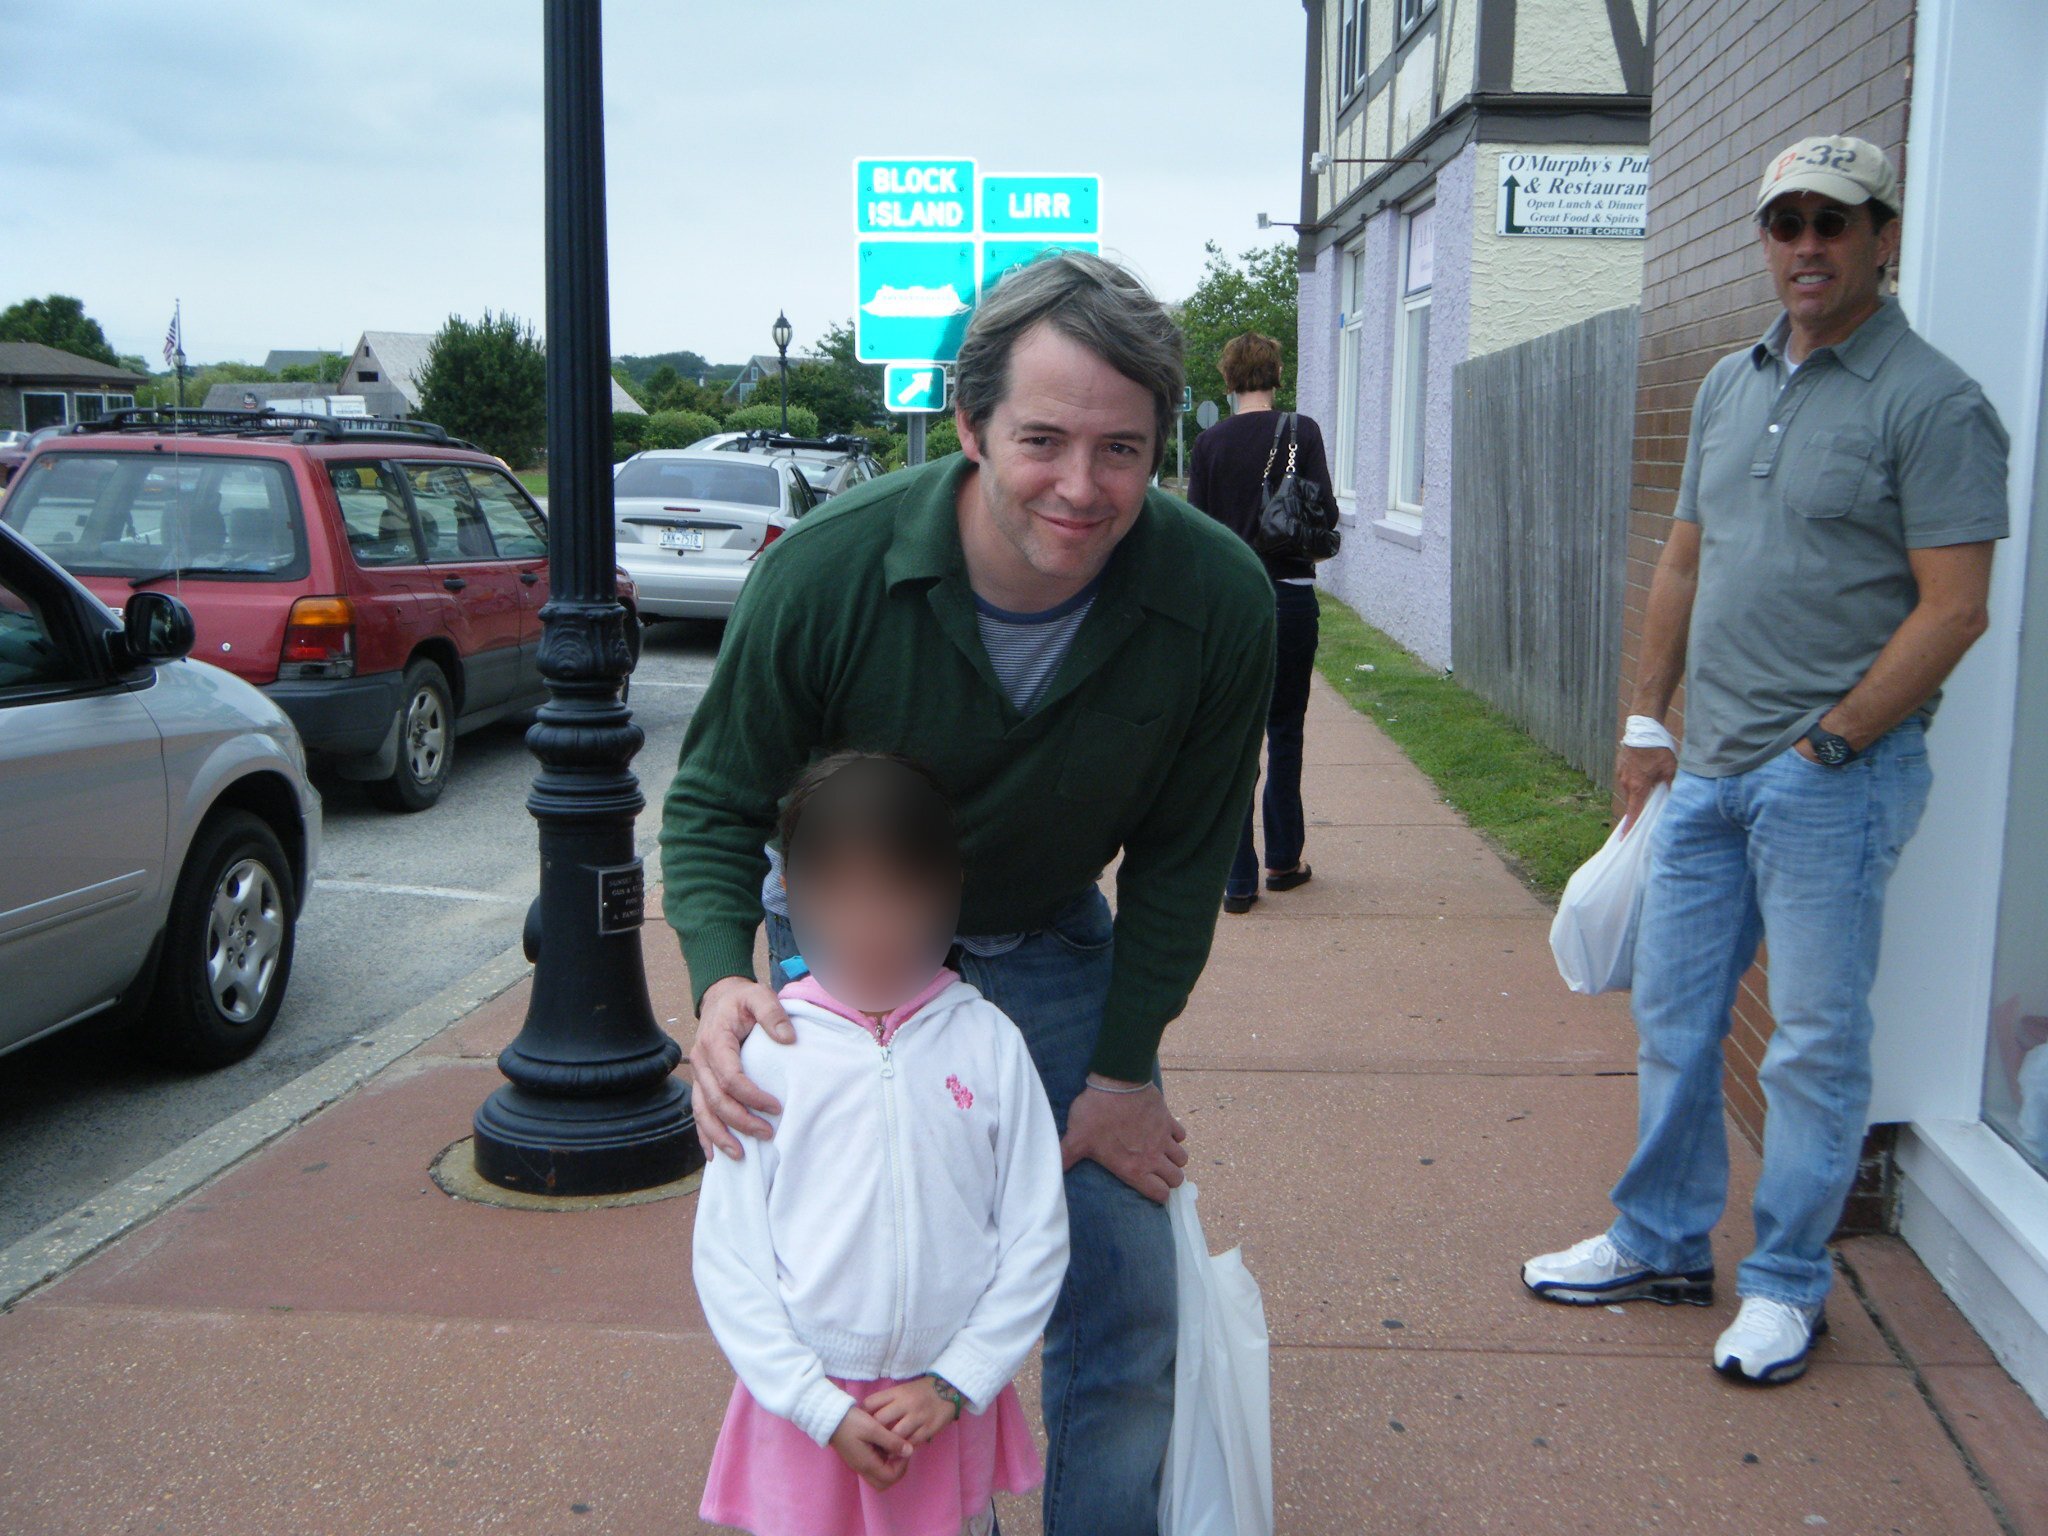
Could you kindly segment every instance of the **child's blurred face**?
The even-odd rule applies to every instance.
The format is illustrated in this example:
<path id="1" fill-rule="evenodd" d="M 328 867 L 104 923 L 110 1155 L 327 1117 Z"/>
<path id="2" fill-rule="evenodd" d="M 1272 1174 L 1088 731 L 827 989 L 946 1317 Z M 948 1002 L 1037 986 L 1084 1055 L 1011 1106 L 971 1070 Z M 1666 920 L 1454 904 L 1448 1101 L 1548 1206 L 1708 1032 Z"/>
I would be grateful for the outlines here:
<path id="1" fill-rule="evenodd" d="M 914 997 L 942 967 L 958 921 L 960 893 L 956 883 L 903 868 L 870 848 L 839 846 L 788 880 L 790 921 L 801 955 L 824 988 L 839 1001 L 868 1014 L 886 1014 Z"/>

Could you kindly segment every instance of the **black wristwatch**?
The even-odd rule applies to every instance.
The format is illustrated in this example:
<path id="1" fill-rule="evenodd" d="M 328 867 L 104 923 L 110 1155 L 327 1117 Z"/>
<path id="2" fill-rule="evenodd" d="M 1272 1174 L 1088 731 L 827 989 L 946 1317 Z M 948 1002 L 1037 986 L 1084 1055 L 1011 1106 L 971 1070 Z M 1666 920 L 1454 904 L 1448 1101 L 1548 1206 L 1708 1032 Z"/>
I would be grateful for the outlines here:
<path id="1" fill-rule="evenodd" d="M 1827 731 L 1816 723 L 1803 738 L 1813 747 L 1815 757 L 1821 765 L 1832 768 L 1845 767 L 1860 755 L 1845 738 Z"/>

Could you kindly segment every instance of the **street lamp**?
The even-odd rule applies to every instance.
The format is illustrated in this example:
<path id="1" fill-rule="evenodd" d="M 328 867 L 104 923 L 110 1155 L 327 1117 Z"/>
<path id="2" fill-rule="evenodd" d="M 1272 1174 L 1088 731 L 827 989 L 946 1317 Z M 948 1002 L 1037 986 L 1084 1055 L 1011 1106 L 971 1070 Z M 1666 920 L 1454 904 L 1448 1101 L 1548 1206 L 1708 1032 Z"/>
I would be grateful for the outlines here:
<path id="1" fill-rule="evenodd" d="M 625 611 L 617 600 L 612 488 L 600 0 L 548 0 L 545 12 L 546 399 L 551 501 L 550 599 L 542 609 L 539 666 L 550 694 L 526 740 L 541 764 L 526 804 L 539 825 L 540 893 L 528 938 L 535 970 L 526 1020 L 497 1063 L 507 1079 L 475 1112 L 474 1166 L 484 1180 L 504 1188 L 551 1195 L 606 1194 L 655 1187 L 702 1166 L 687 1088 L 674 1074 L 681 1048 L 657 1027 L 649 1004 L 640 937 L 645 894 L 633 825 L 645 802 L 629 764 L 644 738 L 619 694 L 631 662 Z"/>
<path id="2" fill-rule="evenodd" d="M 786 437 L 788 432 L 787 365 L 787 351 L 793 336 L 792 328 L 784 313 L 780 309 L 771 334 L 779 354 L 779 375 L 781 382 L 781 434 Z"/>

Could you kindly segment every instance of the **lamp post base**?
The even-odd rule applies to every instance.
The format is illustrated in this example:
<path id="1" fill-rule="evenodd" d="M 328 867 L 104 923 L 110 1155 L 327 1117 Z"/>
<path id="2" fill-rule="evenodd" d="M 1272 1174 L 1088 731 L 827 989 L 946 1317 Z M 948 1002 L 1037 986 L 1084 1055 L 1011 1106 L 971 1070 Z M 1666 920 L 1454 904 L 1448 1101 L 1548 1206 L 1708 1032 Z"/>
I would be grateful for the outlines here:
<path id="1" fill-rule="evenodd" d="M 477 1173 L 493 1186 L 538 1194 L 568 1196 L 615 1194 L 669 1183 L 701 1168 L 703 1160 L 684 1082 L 671 1076 L 643 1094 L 587 1101 L 539 1100 L 511 1083 L 496 1090 L 474 1115 L 474 1156 Z"/>

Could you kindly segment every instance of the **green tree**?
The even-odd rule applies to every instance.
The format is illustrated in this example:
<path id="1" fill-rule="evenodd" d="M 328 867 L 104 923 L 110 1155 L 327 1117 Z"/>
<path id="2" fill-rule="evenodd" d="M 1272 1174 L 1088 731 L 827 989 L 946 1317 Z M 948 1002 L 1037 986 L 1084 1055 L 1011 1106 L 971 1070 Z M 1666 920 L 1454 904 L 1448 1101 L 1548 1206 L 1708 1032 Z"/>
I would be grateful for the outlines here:
<path id="1" fill-rule="evenodd" d="M 275 375 L 281 382 L 339 383 L 347 364 L 347 359 L 336 353 L 323 351 L 315 364 L 289 364 Z"/>
<path id="2" fill-rule="evenodd" d="M 1211 400 L 1223 407 L 1227 395 L 1218 365 L 1223 347 L 1233 336 L 1255 330 L 1276 339 L 1282 347 L 1282 378 L 1275 405 L 1286 411 L 1296 408 L 1297 286 L 1296 249 L 1291 243 L 1249 248 L 1234 263 L 1214 241 L 1205 243 L 1206 268 L 1178 315 L 1185 342 L 1186 377 L 1196 401 Z"/>
<path id="3" fill-rule="evenodd" d="M 747 404 L 730 412 L 723 423 L 724 430 L 737 432 L 759 430 L 780 431 L 782 416 L 779 400 L 771 396 L 770 403 L 758 403 L 762 397 L 757 390 Z M 816 437 L 821 430 L 818 418 L 811 408 L 792 402 L 788 411 L 788 429 L 791 436 Z"/>
<path id="4" fill-rule="evenodd" d="M 120 361 L 98 323 L 85 314 L 82 301 L 74 297 L 53 294 L 47 297 L 25 299 L 0 312 L 0 340 L 36 342 L 118 367 Z"/>
<path id="5" fill-rule="evenodd" d="M 258 365 L 229 361 L 186 370 L 183 388 L 183 401 L 187 408 L 203 407 L 208 391 L 217 384 L 237 384 L 274 381 L 277 377 Z M 175 406 L 178 401 L 178 385 L 174 374 L 153 375 L 150 383 L 136 389 L 137 405 Z M 239 408 L 239 392 L 232 408 Z"/>
<path id="6" fill-rule="evenodd" d="M 667 363 L 661 363 L 646 375 L 644 386 L 644 398 L 636 390 L 636 398 L 643 398 L 643 403 L 654 402 L 655 409 L 665 406 L 671 393 L 683 382 L 676 369 Z"/>
<path id="7" fill-rule="evenodd" d="M 639 439 L 640 447 L 670 449 L 686 447 L 721 430 L 717 422 L 704 413 L 675 410 L 657 410 L 647 417 Z"/>
<path id="8" fill-rule="evenodd" d="M 536 464 L 546 435 L 545 365 L 543 349 L 531 327 L 510 314 L 493 314 L 488 309 L 476 323 L 452 315 L 431 344 L 420 378 L 420 416 L 472 441 L 516 468 Z"/>

